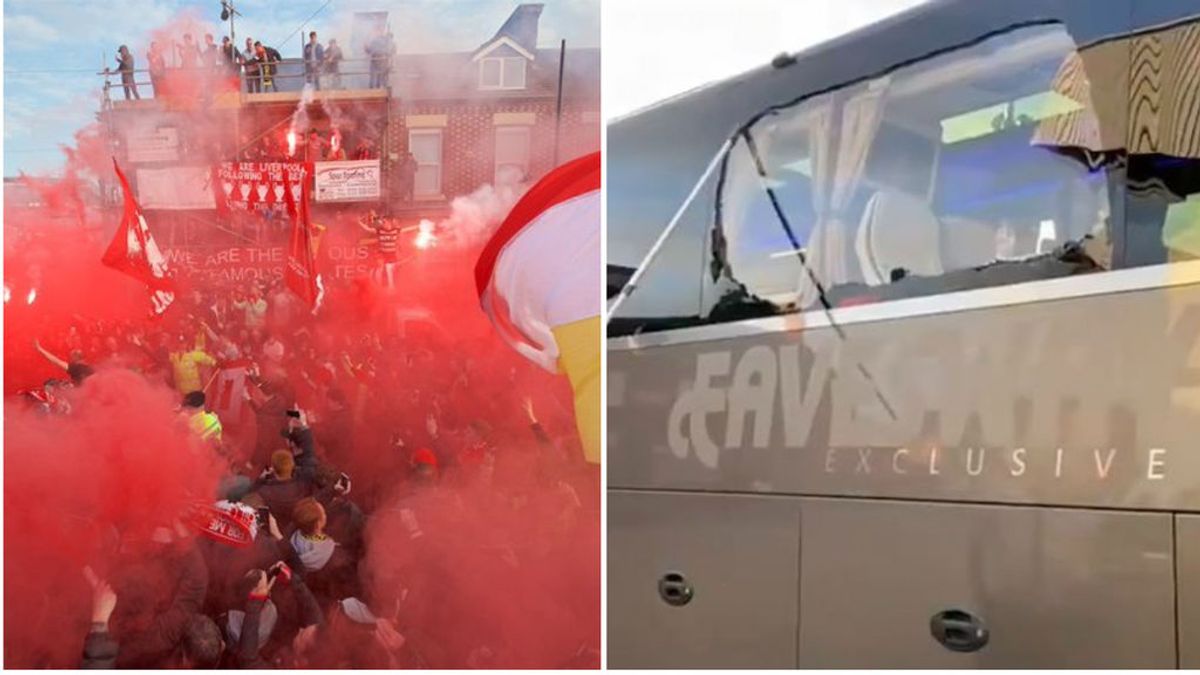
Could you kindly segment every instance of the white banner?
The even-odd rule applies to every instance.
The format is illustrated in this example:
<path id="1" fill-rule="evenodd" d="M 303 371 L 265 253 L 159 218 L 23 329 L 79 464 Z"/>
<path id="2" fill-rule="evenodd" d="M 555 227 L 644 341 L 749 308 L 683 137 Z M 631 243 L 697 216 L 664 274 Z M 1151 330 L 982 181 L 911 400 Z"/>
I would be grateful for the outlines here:
<path id="1" fill-rule="evenodd" d="M 137 174 L 138 202 L 143 209 L 187 210 L 215 209 L 216 205 L 211 187 L 212 171 L 209 166 L 183 166 L 161 169 L 138 168 Z"/>
<path id="2" fill-rule="evenodd" d="M 377 201 L 380 197 L 381 174 L 380 169 L 380 159 L 372 160 L 316 162 L 314 166 L 315 180 L 315 200 L 319 202 L 360 201 Z"/>
<path id="3" fill-rule="evenodd" d="M 126 135 L 127 150 L 129 161 L 138 163 L 143 162 L 176 161 L 178 157 L 178 130 L 174 127 L 143 127 L 131 129 Z"/>

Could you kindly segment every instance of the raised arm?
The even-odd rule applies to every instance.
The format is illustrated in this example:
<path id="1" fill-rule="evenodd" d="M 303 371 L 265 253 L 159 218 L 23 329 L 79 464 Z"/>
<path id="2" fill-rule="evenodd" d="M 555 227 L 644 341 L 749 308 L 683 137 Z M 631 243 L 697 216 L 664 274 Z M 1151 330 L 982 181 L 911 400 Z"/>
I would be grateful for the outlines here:
<path id="1" fill-rule="evenodd" d="M 65 371 L 68 370 L 69 365 L 68 362 L 52 353 L 40 345 L 39 341 L 35 339 L 34 345 L 38 352 L 51 363 L 57 367 Z"/>
<path id="2" fill-rule="evenodd" d="M 527 397 L 523 401 L 523 406 L 532 431 L 539 444 L 545 447 L 553 447 L 553 443 L 535 415 L 531 398 Z"/>
<path id="3" fill-rule="evenodd" d="M 260 657 L 259 630 L 262 611 L 270 597 L 271 591 L 277 577 L 271 577 L 265 572 L 261 570 L 255 570 L 250 573 L 258 575 L 258 582 L 246 599 L 244 607 L 244 614 L 239 641 L 236 650 L 236 659 L 239 666 L 244 669 L 253 668 L 261 668 L 264 664 Z"/>
<path id="4" fill-rule="evenodd" d="M 222 341 L 219 335 L 210 327 L 206 321 L 202 320 L 201 319 L 200 324 L 204 332 L 214 345 L 219 345 Z"/>
<path id="5" fill-rule="evenodd" d="M 197 354 L 196 359 L 197 363 L 200 365 L 206 366 L 211 368 L 217 366 L 218 362 L 216 359 L 206 352 L 201 351 Z"/>
<path id="6" fill-rule="evenodd" d="M 90 567 L 85 567 L 84 574 L 93 591 L 92 627 L 85 639 L 83 658 L 80 669 L 114 669 L 119 650 L 119 645 L 109 632 L 109 621 L 118 599 L 116 594 L 108 583 L 98 578 Z"/>

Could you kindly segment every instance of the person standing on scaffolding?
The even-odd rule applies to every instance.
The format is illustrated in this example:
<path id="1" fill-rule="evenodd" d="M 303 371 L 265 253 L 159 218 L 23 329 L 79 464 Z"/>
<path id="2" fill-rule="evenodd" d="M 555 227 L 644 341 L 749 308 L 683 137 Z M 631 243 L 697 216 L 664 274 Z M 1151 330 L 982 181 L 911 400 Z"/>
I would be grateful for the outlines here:
<path id="1" fill-rule="evenodd" d="M 330 39 L 328 45 L 325 50 L 325 70 L 328 75 L 333 89 L 341 89 L 341 82 L 340 65 L 343 58 L 342 50 L 335 39 Z"/>
<path id="2" fill-rule="evenodd" d="M 252 38 L 246 38 L 246 47 L 242 55 L 242 60 L 247 88 L 247 93 L 261 93 L 261 79 L 259 62 Z"/>
<path id="3" fill-rule="evenodd" d="M 134 57 L 126 45 L 121 45 L 118 50 L 117 58 L 118 66 L 118 71 L 121 77 L 125 100 L 136 99 L 140 100 L 140 96 L 137 90 L 134 74 L 134 66 L 135 62 Z"/>
<path id="4" fill-rule="evenodd" d="M 376 35 L 364 46 L 369 59 L 370 82 L 368 88 L 385 88 L 388 84 L 391 57 L 395 50 L 395 46 L 387 27 L 381 26 L 377 29 Z"/>
<path id="5" fill-rule="evenodd" d="M 278 91 L 274 80 L 275 66 L 268 51 L 260 42 L 256 41 L 254 44 L 256 57 L 260 64 L 262 87 L 262 92 L 273 91 Z"/>
<path id="6" fill-rule="evenodd" d="M 232 40 L 227 36 L 223 38 L 221 49 L 222 55 L 222 63 L 232 75 L 236 76 L 241 59 L 241 55 L 237 50 Z"/>
<path id="7" fill-rule="evenodd" d="M 317 33 L 314 31 L 309 33 L 310 41 L 304 45 L 303 56 L 306 83 L 311 84 L 315 90 L 320 90 L 320 75 L 324 59 L 324 48 L 317 39 Z"/>
<path id="8" fill-rule="evenodd" d="M 166 69 L 164 54 L 157 41 L 152 41 L 147 54 L 148 68 L 154 97 L 163 96 L 163 85 Z"/>

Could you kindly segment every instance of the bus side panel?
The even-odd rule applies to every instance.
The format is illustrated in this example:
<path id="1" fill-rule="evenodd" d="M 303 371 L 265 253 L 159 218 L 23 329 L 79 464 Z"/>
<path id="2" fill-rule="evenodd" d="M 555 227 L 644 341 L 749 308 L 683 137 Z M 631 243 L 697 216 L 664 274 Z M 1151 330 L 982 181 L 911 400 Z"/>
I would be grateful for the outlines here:
<path id="1" fill-rule="evenodd" d="M 827 325 L 791 330 L 773 320 L 704 327 L 675 343 L 609 351 L 608 481 L 613 487 L 1002 502 L 1041 505 L 1196 511 L 1200 455 L 1190 451 L 1200 427 L 1200 285 L 1110 293 L 1102 286 L 1137 270 L 954 294 L 968 309 L 847 323 L 842 337 Z M 988 307 L 997 294 L 1033 295 L 1068 287 L 1091 294 Z M 952 302 L 948 297 L 913 300 L 912 307 Z"/>
<path id="2" fill-rule="evenodd" d="M 794 668 L 796 664 L 799 570 L 799 527 L 798 500 L 746 496 L 654 493 L 611 490 L 608 495 L 608 646 L 610 668 Z M 660 595 L 660 578 L 674 571 L 693 589 L 692 599 L 684 605 L 671 605 Z"/>
<path id="3" fill-rule="evenodd" d="M 1179 667 L 1189 669 L 1200 669 L 1200 515 L 1177 515 L 1176 520 L 1178 617 Z"/>
<path id="4" fill-rule="evenodd" d="M 1124 668 L 1172 668 L 1176 664 L 1175 643 L 1172 523 L 1171 514 L 857 500 L 805 499 L 802 509 L 800 660 L 801 668 Z M 948 609 L 966 612 L 978 619 L 989 633 L 986 645 L 974 652 L 955 652 L 933 639 L 931 620 Z"/>

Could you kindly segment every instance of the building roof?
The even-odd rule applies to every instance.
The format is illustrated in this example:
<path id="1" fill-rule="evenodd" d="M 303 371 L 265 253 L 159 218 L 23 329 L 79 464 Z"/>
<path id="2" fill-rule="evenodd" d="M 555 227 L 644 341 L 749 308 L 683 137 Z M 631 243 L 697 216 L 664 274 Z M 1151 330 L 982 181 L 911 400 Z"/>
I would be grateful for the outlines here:
<path id="1" fill-rule="evenodd" d="M 555 96 L 557 92 L 559 61 L 559 49 L 535 49 L 535 58 L 527 63 L 526 88 L 517 90 L 479 90 L 479 63 L 474 59 L 478 52 L 437 54 L 400 54 L 395 57 L 393 83 L 396 95 L 411 101 L 485 97 L 489 99 L 522 98 Z M 570 49 L 566 50 L 564 76 L 564 100 L 598 100 L 600 92 L 600 50 L 596 48 Z"/>
<path id="2" fill-rule="evenodd" d="M 507 44 L 530 60 L 536 59 L 538 36 L 538 26 L 543 7 L 541 3 L 526 3 L 518 6 L 492 38 L 480 46 L 473 54 L 473 58 L 478 59 L 489 51 L 502 44 Z"/>
<path id="3" fill-rule="evenodd" d="M 407 102 L 474 99 L 503 100 L 556 97 L 560 54 L 558 47 L 537 48 L 539 23 L 543 5 L 539 3 L 526 3 L 518 5 L 492 38 L 471 52 L 432 53 L 420 54 L 400 53 L 393 56 L 390 78 L 392 95 Z M 572 48 L 568 44 L 563 81 L 564 100 L 598 102 L 600 94 L 600 50 L 596 48 Z M 292 105 L 298 100 L 304 82 L 302 60 L 289 58 L 276 65 L 275 84 L 280 93 L 243 94 L 226 102 L 232 107 L 250 103 Z M 526 59 L 525 87 L 521 89 L 483 89 L 479 87 L 480 61 L 488 56 L 522 57 Z M 343 69 L 340 89 L 323 91 L 319 97 L 358 99 L 386 99 L 387 93 L 381 89 L 368 89 L 368 75 L 365 61 L 347 61 Z M 153 98 L 140 101 L 113 101 L 114 109 L 157 108 L 162 104 Z M 360 12 L 355 15 L 365 21 L 375 16 Z"/>

